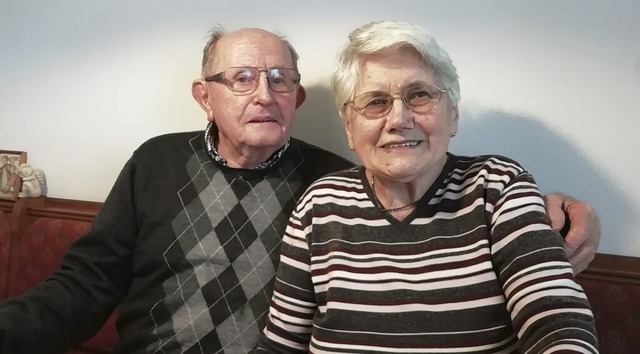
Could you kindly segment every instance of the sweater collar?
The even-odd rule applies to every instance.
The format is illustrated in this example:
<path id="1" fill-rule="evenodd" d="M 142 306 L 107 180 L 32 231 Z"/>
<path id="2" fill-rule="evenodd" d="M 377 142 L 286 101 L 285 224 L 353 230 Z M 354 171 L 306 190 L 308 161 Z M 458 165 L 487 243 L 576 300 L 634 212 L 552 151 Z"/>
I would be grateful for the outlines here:
<path id="1" fill-rule="evenodd" d="M 216 124 L 212 121 L 210 121 L 205 130 L 204 138 L 208 154 L 221 165 L 228 167 L 228 163 L 226 159 L 220 155 L 215 147 L 218 134 L 218 129 Z M 268 159 L 253 168 L 255 170 L 260 170 L 268 168 L 276 164 L 290 145 L 290 138 L 287 138 L 285 144 L 271 155 Z"/>

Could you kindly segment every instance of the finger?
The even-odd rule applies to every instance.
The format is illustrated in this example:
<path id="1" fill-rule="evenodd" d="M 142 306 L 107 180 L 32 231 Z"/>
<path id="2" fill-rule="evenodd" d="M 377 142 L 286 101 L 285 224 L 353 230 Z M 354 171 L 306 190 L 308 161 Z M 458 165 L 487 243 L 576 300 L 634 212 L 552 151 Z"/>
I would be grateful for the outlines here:
<path id="1" fill-rule="evenodd" d="M 552 229 L 558 231 L 562 229 L 565 224 L 565 213 L 563 209 L 563 203 L 566 197 L 560 194 L 550 194 L 544 196 L 546 210 L 550 220 Z"/>
<path id="2" fill-rule="evenodd" d="M 563 246 L 565 252 L 567 256 L 571 261 L 571 258 L 577 250 L 577 248 L 573 247 L 565 242 Z"/>
<path id="3" fill-rule="evenodd" d="M 585 245 L 584 247 L 579 248 L 569 257 L 569 261 L 573 268 L 574 274 L 578 274 L 585 270 L 594 258 L 594 252 L 591 251 L 589 246 Z"/>
<path id="4" fill-rule="evenodd" d="M 584 217 L 584 213 L 571 213 L 571 210 L 567 210 L 568 217 L 571 221 L 570 228 L 567 233 L 564 237 L 564 248 L 567 255 L 571 257 L 574 253 L 582 247 L 589 247 L 586 243 L 589 235 L 587 229 L 588 224 L 586 218 Z"/>
<path id="5" fill-rule="evenodd" d="M 574 274 L 578 274 L 584 270 L 594 258 L 599 243 L 600 235 L 600 222 L 592 207 L 587 203 L 568 197 L 564 202 L 565 211 L 568 221 L 569 229 L 565 237 L 565 250 L 574 269 Z"/>

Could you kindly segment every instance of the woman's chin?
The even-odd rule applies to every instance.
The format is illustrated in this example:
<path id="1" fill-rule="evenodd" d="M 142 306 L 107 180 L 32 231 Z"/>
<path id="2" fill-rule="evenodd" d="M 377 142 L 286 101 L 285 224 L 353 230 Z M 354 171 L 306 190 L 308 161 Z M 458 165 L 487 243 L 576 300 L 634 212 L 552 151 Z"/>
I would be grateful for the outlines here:
<path id="1" fill-rule="evenodd" d="M 397 182 L 409 182 L 414 180 L 420 176 L 420 170 L 415 168 L 415 166 L 386 166 L 386 169 L 372 169 L 374 174 L 378 177 Z"/>
<path id="2" fill-rule="evenodd" d="M 404 162 L 402 161 L 392 161 L 383 165 L 367 167 L 365 164 L 365 168 L 374 173 L 376 177 L 383 178 L 392 181 L 403 183 L 415 182 L 416 180 L 420 180 L 429 175 L 439 175 L 442 169 L 439 163 L 438 166 L 438 171 L 433 171 L 437 167 L 432 164 L 428 164 L 423 161 Z"/>

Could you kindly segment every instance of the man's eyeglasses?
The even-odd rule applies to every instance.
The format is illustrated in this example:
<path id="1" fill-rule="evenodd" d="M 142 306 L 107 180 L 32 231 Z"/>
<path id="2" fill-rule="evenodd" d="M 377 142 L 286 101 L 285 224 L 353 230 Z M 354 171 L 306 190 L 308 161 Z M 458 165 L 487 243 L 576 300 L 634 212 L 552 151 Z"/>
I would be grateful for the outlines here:
<path id="1" fill-rule="evenodd" d="M 255 90 L 258 84 L 261 71 L 267 74 L 269 86 L 274 92 L 290 92 L 295 90 L 299 85 L 300 79 L 300 75 L 297 70 L 288 68 L 278 68 L 234 67 L 230 67 L 223 71 L 211 76 L 205 77 L 204 80 L 208 82 L 224 82 L 229 89 L 236 92 L 249 92 Z"/>
<path id="2" fill-rule="evenodd" d="M 343 105 L 353 104 L 355 109 L 361 114 L 367 118 L 372 119 L 376 119 L 384 116 L 390 112 L 395 99 L 401 99 L 413 112 L 421 114 L 426 113 L 435 108 L 442 98 L 442 96 L 447 90 L 438 87 L 425 84 L 417 84 L 409 87 L 398 93 L 392 94 L 385 91 L 372 91 L 363 93 L 348 101 Z"/>

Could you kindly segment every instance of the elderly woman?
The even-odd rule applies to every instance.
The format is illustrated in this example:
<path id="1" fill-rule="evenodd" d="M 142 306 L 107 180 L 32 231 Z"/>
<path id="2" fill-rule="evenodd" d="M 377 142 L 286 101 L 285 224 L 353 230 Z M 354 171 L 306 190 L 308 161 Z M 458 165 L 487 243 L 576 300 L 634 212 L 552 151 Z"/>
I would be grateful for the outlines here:
<path id="1" fill-rule="evenodd" d="M 284 235 L 275 289 L 264 335 L 257 351 L 276 352 L 373 353 L 456 353 L 460 352 L 597 353 L 597 342 L 593 317 L 587 298 L 575 280 L 563 248 L 562 238 L 550 228 L 541 195 L 531 175 L 515 161 L 501 156 L 460 157 L 447 152 L 450 140 L 458 131 L 460 91 L 456 71 L 446 51 L 423 28 L 403 22 L 373 22 L 354 31 L 340 55 L 332 86 L 351 146 L 361 161 L 363 166 L 326 176 L 312 185 L 300 201 Z"/>

